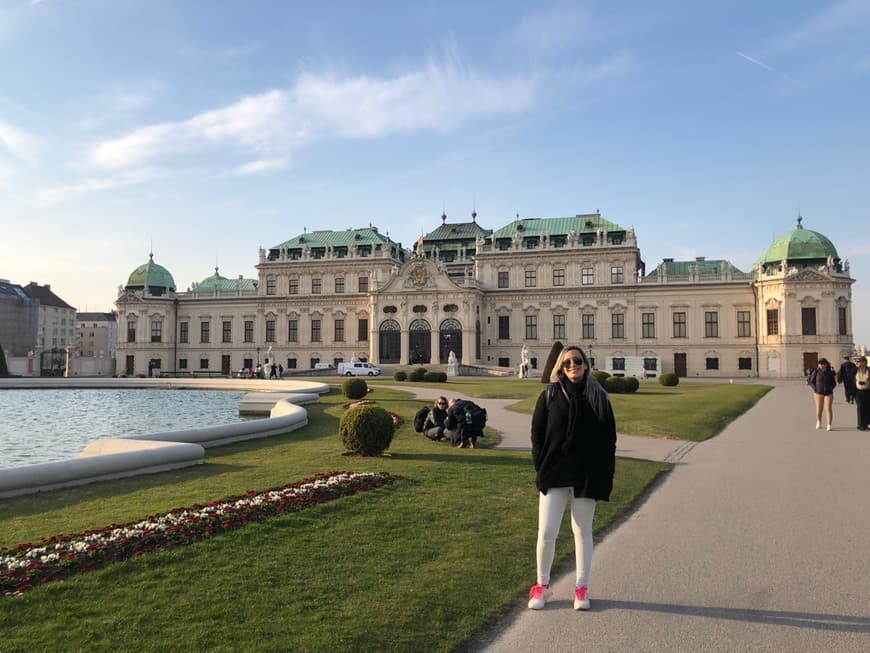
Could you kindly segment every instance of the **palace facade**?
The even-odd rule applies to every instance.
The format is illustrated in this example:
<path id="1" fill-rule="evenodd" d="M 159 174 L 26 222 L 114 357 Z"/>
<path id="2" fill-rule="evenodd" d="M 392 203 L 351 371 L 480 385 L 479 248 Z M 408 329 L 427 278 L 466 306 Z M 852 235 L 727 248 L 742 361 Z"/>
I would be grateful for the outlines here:
<path id="1" fill-rule="evenodd" d="M 130 274 L 116 301 L 118 313 L 117 371 L 132 374 L 203 372 L 229 375 L 270 359 L 291 371 L 358 358 L 382 365 L 445 364 L 451 351 L 464 366 L 517 368 L 524 343 L 528 346 L 532 367 L 542 367 L 554 340 L 582 345 L 599 368 L 618 372 L 629 358 L 643 358 L 646 369 L 689 377 L 800 376 L 822 356 L 833 362 L 853 352 L 850 273 L 831 242 L 820 233 L 804 228 L 800 216 L 794 229 L 777 239 L 746 273 L 725 260 L 700 257 L 689 261 L 666 259 L 647 272 L 634 232 L 593 213 L 561 218 L 518 218 L 495 230 L 481 227 L 474 212 L 470 222 L 443 222 L 408 250 L 373 228 L 305 232 L 259 253 L 256 278 L 226 278 L 216 272 L 185 291 L 178 291 L 170 272 L 151 258 Z"/>

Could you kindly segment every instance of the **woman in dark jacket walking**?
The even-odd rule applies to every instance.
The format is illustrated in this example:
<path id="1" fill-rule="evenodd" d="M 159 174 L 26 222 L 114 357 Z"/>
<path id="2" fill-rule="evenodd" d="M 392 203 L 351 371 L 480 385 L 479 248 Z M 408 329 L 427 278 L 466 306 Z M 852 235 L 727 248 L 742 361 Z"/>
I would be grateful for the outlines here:
<path id="1" fill-rule="evenodd" d="M 587 356 L 579 347 L 570 346 L 561 351 L 550 375 L 551 382 L 538 399 L 532 419 L 531 431 L 532 455 L 536 472 L 536 485 L 539 491 L 539 521 L 536 553 L 537 565 L 537 582 L 529 592 L 529 609 L 542 609 L 551 596 L 550 574 L 555 548 L 555 542 L 566 505 L 571 502 L 572 527 L 575 541 L 576 573 L 574 609 L 589 609 L 588 586 L 593 545 L 592 528 L 596 500 L 609 501 L 615 467 L 616 429 L 614 415 L 606 392 L 591 374 Z"/>
<path id="2" fill-rule="evenodd" d="M 814 396 L 814 402 L 816 417 L 816 429 L 820 429 L 823 410 L 825 414 L 827 425 L 827 430 L 831 432 L 833 419 L 832 410 L 833 393 L 837 383 L 834 372 L 826 358 L 820 358 L 817 367 L 811 371 L 806 382 L 813 388 Z"/>

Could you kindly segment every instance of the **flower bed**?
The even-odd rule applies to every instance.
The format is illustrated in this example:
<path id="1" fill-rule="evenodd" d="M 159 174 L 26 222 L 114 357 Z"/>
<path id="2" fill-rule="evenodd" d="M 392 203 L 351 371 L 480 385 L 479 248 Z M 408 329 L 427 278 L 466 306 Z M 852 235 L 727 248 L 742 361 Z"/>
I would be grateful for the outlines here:
<path id="1" fill-rule="evenodd" d="M 37 544 L 20 544 L 12 548 L 0 547 L 0 590 L 3 596 L 18 595 L 35 585 L 64 578 L 165 548 L 187 544 L 242 527 L 247 524 L 395 482 L 399 477 L 385 473 L 357 473 L 333 471 L 282 487 L 230 497 L 213 502 L 174 509 L 162 515 L 151 515 L 142 520 L 120 525 L 116 524 L 71 535 L 61 534 L 41 539 Z"/>

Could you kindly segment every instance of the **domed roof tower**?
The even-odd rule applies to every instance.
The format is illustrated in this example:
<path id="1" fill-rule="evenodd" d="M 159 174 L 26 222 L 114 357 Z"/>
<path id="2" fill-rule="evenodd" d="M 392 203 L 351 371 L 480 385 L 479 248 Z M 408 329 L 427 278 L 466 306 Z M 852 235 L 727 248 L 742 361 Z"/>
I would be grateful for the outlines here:
<path id="1" fill-rule="evenodd" d="M 149 261 L 135 269 L 129 276 L 125 289 L 130 290 L 143 290 L 147 288 L 151 295 L 160 296 L 170 292 L 175 292 L 176 288 L 173 277 L 167 269 L 153 261 L 153 253 L 149 253 Z"/>
<path id="2" fill-rule="evenodd" d="M 784 260 L 788 267 L 802 268 L 821 265 L 831 262 L 839 269 L 840 258 L 834 245 L 827 237 L 820 233 L 802 227 L 803 218 L 798 215 L 796 228 L 785 234 L 773 242 L 764 255 L 755 263 L 765 271 L 774 266 L 779 266 Z"/>

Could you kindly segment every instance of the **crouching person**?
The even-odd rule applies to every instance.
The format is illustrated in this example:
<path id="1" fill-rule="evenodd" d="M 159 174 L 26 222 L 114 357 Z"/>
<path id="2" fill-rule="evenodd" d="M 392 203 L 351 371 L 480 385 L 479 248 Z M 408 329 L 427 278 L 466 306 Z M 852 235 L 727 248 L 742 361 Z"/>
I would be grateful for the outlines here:
<path id="1" fill-rule="evenodd" d="M 448 400 L 444 397 L 439 397 L 435 402 L 432 408 L 430 409 L 425 421 L 423 433 L 426 437 L 434 441 L 439 441 L 445 439 L 445 421 L 447 417 Z"/>
<path id="2" fill-rule="evenodd" d="M 445 434 L 453 446 L 460 448 L 474 448 L 477 443 L 477 438 L 482 437 L 487 417 L 486 410 L 473 402 L 461 399 L 452 399 L 449 403 L 445 423 L 446 429 Z"/>

